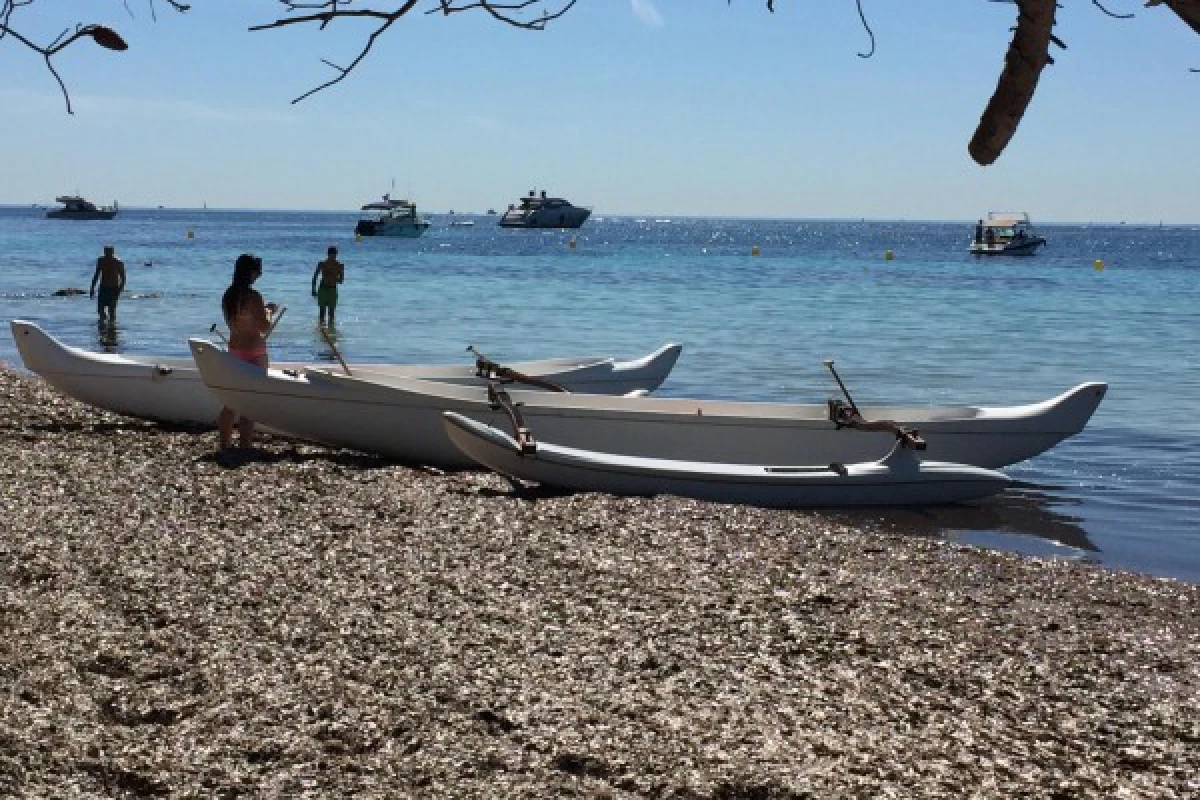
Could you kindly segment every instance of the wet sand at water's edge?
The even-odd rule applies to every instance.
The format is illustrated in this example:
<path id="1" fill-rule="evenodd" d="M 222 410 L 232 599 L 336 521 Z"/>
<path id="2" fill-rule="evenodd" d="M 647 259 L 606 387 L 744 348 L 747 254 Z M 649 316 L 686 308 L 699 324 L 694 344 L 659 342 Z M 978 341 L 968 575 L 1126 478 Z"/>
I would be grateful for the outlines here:
<path id="1" fill-rule="evenodd" d="M 95 411 L 55 394 L 37 379 L 0 368 L 0 795 L 23 797 L 460 797 L 763 798 L 894 797 L 1195 798 L 1200 792 L 1200 586 L 848 527 L 821 513 L 783 513 L 681 500 L 519 492 L 498 476 L 411 469 L 349 452 L 264 437 L 257 453 L 228 466 L 214 459 L 215 433 L 170 429 Z"/>

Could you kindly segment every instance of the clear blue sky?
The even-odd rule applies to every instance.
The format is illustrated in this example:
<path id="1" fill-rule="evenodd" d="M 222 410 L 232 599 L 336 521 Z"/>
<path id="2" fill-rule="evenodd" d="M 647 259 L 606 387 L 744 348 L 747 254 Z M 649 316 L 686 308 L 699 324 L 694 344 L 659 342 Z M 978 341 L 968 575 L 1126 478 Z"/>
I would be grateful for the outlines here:
<path id="1" fill-rule="evenodd" d="M 149 206 L 352 210 L 394 187 L 428 211 L 501 209 L 531 187 L 545 188 L 604 214 L 921 219 L 973 219 L 990 209 L 1026 209 L 1039 221 L 1200 222 L 1200 73 L 1200 39 L 1164 7 L 1149 9 L 1132 0 L 1107 0 L 1109 9 L 1136 14 L 1130 21 L 1108 18 L 1086 0 L 1063 0 L 1056 31 L 1071 49 L 1058 51 L 1017 134 L 996 166 L 978 167 L 965 149 L 999 72 L 1016 6 L 980 0 L 864 0 L 878 44 L 874 58 L 857 57 L 869 44 L 852 2 L 778 2 L 774 15 L 753 0 L 586 0 L 542 33 L 512 29 L 475 12 L 445 17 L 414 12 L 394 26 L 363 65 L 345 81 L 294 106 L 289 101 L 331 76 L 321 59 L 348 64 L 371 28 L 345 20 L 323 32 L 299 27 L 252 33 L 246 28 L 276 18 L 281 7 L 273 0 L 193 0 L 193 11 L 180 16 L 157 3 L 157 22 L 143 0 L 103 0 L 43 0 L 17 14 L 23 30 L 45 41 L 74 21 L 105 22 L 121 31 L 131 48 L 120 55 L 80 42 L 57 61 L 77 112 L 67 116 L 57 85 L 37 56 L 9 41 L 0 43 L 0 152 L 5 152 L 0 203 L 51 203 L 56 194 L 79 191 L 97 201 Z"/>

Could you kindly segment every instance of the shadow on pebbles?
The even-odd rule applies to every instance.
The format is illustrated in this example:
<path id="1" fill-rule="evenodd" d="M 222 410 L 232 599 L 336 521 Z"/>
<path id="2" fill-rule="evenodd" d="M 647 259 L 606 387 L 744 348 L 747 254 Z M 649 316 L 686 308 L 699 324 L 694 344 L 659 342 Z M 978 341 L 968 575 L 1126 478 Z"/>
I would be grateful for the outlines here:
<path id="1" fill-rule="evenodd" d="M 27 797 L 586 797 L 739 800 L 847 797 L 1195 798 L 1200 795 L 1200 587 L 1069 562 L 1033 559 L 846 526 L 818 513 L 775 512 L 674 499 L 515 492 L 504 479 L 480 473 L 444 474 L 266 436 L 256 452 L 218 460 L 213 433 L 157 427 L 88 409 L 15 372 L 0 370 L 0 795 Z"/>

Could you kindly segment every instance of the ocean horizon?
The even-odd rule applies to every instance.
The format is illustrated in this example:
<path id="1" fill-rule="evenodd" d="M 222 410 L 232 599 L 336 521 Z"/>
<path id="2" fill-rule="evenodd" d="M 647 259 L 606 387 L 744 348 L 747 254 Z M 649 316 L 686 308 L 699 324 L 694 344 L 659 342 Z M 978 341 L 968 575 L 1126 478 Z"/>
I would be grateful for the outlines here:
<path id="1" fill-rule="evenodd" d="M 593 210 L 592 220 L 605 218 L 627 220 L 715 221 L 823 222 L 844 223 L 860 222 L 968 225 L 980 217 L 945 218 L 845 216 L 819 217 L 716 215 L 683 214 L 666 211 L 631 211 L 598 212 L 590 206 L 582 205 Z M 342 208 L 286 208 L 227 206 L 181 206 L 120 204 L 120 211 L 153 212 L 215 212 L 240 214 L 270 213 L 325 214 L 335 215 L 360 214 L 358 210 Z M 1035 224 L 1059 227 L 1154 227 L 1192 229 L 1200 230 L 1200 221 L 1188 222 L 1166 222 L 1159 220 L 1106 220 L 1034 219 Z M 497 212 L 489 215 L 486 210 L 428 209 L 418 203 L 419 212 L 430 216 L 499 217 L 508 204 L 497 206 Z M 13 203 L 0 203 L 0 210 L 43 210 L 54 207 L 54 203 L 32 202 L 27 204 Z"/>

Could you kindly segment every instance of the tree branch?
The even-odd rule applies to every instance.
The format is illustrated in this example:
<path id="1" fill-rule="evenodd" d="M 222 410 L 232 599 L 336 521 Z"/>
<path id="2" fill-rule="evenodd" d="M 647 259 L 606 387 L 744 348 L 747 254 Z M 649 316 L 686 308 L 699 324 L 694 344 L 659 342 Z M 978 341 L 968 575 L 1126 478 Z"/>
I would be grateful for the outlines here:
<path id="1" fill-rule="evenodd" d="M 295 104 L 343 80 L 362 63 L 380 37 L 397 21 L 414 9 L 419 0 L 406 0 L 394 10 L 358 9 L 343 7 L 353 0 L 314 0 L 308 3 L 297 0 L 278 0 L 287 13 L 299 11 L 310 12 L 294 16 L 281 17 L 270 22 L 250 27 L 251 32 L 304 24 L 316 25 L 322 30 L 337 19 L 361 19 L 378 20 L 378 25 L 370 34 L 356 57 L 344 67 L 325 59 L 321 61 L 338 73 L 335 77 L 294 98 L 291 102 Z M 453 0 L 437 0 L 437 7 L 424 13 L 447 16 L 472 11 L 482 11 L 499 21 L 519 28 L 531 30 L 544 30 L 547 24 L 563 16 L 576 4 L 577 0 L 558 0 L 559 4 L 555 10 L 540 9 L 540 15 L 530 19 L 520 19 L 517 14 L 532 9 L 537 9 L 550 0 L 523 0 L 511 3 L 498 3 L 491 0 L 475 0 L 471 2 L 457 2 Z"/>
<path id="2" fill-rule="evenodd" d="M 862 24 L 870 39 L 870 50 L 866 53 L 856 53 L 860 58 L 869 58 L 874 54 L 875 48 L 875 36 L 869 25 L 862 7 L 862 0 L 856 0 L 856 7 Z"/>
<path id="3" fill-rule="evenodd" d="M 986 106 L 968 148 L 973 160 L 982 165 L 992 164 L 1006 148 L 1032 100 L 1041 73 L 1053 60 L 1048 53 L 1050 44 L 1066 47 L 1053 33 L 1056 0 L 990 0 L 1015 3 L 1018 11 L 1016 26 L 995 91 Z M 314 25 L 321 31 L 338 19 L 370 20 L 377 23 L 354 59 L 345 67 L 321 58 L 337 75 L 291 101 L 295 104 L 345 79 L 366 59 L 381 36 L 417 6 L 420 0 L 364 0 L 381 8 L 352 8 L 353 0 L 277 0 L 285 16 L 250 28 L 251 32 L 297 25 Z M 518 28 L 539 31 L 568 13 L 579 0 L 428 0 L 432 7 L 423 13 L 447 16 L 475 11 L 489 15 L 493 19 Z M 114 50 L 127 49 L 124 41 L 116 31 L 101 25 L 76 25 L 74 31 L 65 30 L 48 45 L 40 45 L 14 29 L 12 21 L 18 10 L 34 5 L 38 0 L 0 0 L 0 42 L 7 36 L 42 56 L 64 95 L 68 113 L 73 113 L 67 87 L 56 69 L 52 58 L 79 39 L 90 38 L 101 46 Z M 1147 7 L 1164 5 L 1200 35 L 1200 0 L 1143 0 Z M 870 40 L 870 51 L 857 54 L 866 59 L 875 52 L 875 36 L 869 25 L 860 0 L 855 0 L 857 11 Z M 1102 0 L 1090 0 L 1093 5 L 1108 16 L 1124 19 L 1134 15 L 1116 14 L 1104 6 Z M 174 0 L 160 0 L 178 13 L 190 10 L 190 4 Z M 152 17 L 156 18 L 156 0 L 147 0 Z M 767 11 L 774 12 L 775 0 L 765 0 Z M 130 0 L 120 0 L 128 11 Z"/>
<path id="4" fill-rule="evenodd" d="M 1109 10 L 1098 0 L 1092 0 L 1092 4 L 1101 10 L 1105 14 L 1111 17 L 1121 19 L 1131 19 L 1135 16 L 1132 13 L 1128 14 L 1118 14 Z"/>
<path id="5" fill-rule="evenodd" d="M 70 96 L 64 81 L 53 63 L 53 57 L 78 40 L 89 38 L 103 48 L 115 51 L 125 51 L 129 46 L 116 31 L 106 26 L 91 24 L 77 24 L 74 31 L 64 30 L 49 45 L 39 45 L 13 28 L 12 19 L 18 7 L 31 7 L 36 0 L 1 0 L 0 5 L 0 40 L 8 36 L 42 56 L 48 70 L 55 79 L 63 95 L 68 115 L 73 113 Z M 191 7 L 175 0 L 163 0 L 177 11 L 182 12 L 188 11 Z M 152 15 L 154 11 L 154 0 L 148 0 Z"/>
<path id="6" fill-rule="evenodd" d="M 979 124 L 968 146 L 969 153 L 979 165 L 991 165 L 1004 150 L 1015 132 L 1033 96 L 1042 70 L 1051 61 L 1048 50 L 1051 42 L 1056 9 L 1055 0 L 1015 0 L 1019 12 L 1014 35 L 1007 52 L 1004 66 L 995 91 L 983 113 Z"/>
<path id="7" fill-rule="evenodd" d="M 1200 34 L 1200 0 L 1147 0 L 1145 4 L 1148 7 L 1165 4 L 1198 34 Z"/>
<path id="8" fill-rule="evenodd" d="M 461 4 L 456 3 L 451 0 L 438 0 L 440 8 L 427 13 L 435 13 L 439 11 L 444 15 L 482 9 L 495 19 L 516 27 L 534 30 L 544 30 L 546 24 L 566 14 L 578 0 L 569 0 L 555 12 L 542 12 L 541 16 L 532 20 L 519 20 L 511 15 L 511 12 L 524 10 L 541 4 L 545 0 L 532 0 L 511 4 L 499 4 L 485 0 Z"/>

